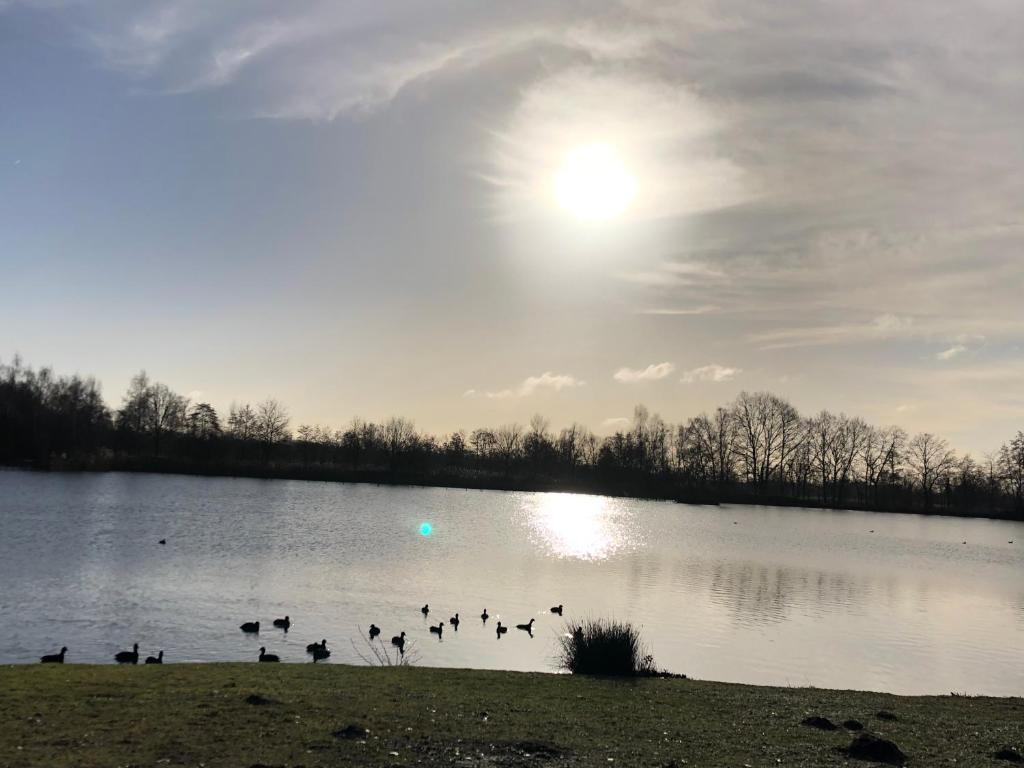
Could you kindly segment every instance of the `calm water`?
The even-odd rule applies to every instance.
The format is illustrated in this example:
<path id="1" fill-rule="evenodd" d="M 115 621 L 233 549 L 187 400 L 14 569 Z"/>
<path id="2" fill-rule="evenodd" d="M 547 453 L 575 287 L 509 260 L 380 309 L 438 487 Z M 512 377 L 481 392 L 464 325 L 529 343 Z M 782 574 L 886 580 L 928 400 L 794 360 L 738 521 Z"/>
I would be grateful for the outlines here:
<path id="1" fill-rule="evenodd" d="M 1024 523 L 760 507 L 700 507 L 602 497 L 126 474 L 44 474 L 0 470 L 0 663 L 25 663 L 67 644 L 70 662 L 102 662 L 137 640 L 144 655 L 164 648 L 168 661 L 254 660 L 261 644 L 287 661 L 306 662 L 305 643 L 327 637 L 335 662 L 360 662 L 349 641 L 374 621 L 388 637 L 405 629 L 425 665 L 551 670 L 556 634 L 565 628 L 547 609 L 562 602 L 568 617 L 605 616 L 639 622 L 659 665 L 704 679 L 925 693 L 1024 695 Z M 463 621 L 457 634 L 447 625 L 441 642 L 429 633 L 419 608 L 428 601 L 435 621 L 459 612 Z M 533 638 L 515 630 L 496 641 L 493 622 L 518 623 L 537 618 Z M 266 626 L 259 638 L 241 635 L 238 624 L 259 618 Z M 269 628 L 272 617 L 292 617 L 290 634 Z M 485 629 L 477 617 L 485 606 L 493 617 Z M 424 520 L 434 526 L 429 538 L 418 533 Z"/>

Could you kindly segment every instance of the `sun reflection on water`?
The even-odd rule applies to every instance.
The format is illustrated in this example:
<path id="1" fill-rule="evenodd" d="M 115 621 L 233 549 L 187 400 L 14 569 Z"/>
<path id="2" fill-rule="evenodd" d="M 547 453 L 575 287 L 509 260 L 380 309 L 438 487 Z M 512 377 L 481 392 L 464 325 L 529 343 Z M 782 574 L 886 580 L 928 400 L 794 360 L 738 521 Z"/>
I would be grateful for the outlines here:
<path id="1" fill-rule="evenodd" d="M 620 509 L 615 500 L 605 497 L 560 493 L 546 493 L 533 496 L 527 509 L 527 522 L 536 541 L 558 557 L 592 560 L 606 559 L 619 550 L 633 544 L 626 521 L 627 513 Z"/>

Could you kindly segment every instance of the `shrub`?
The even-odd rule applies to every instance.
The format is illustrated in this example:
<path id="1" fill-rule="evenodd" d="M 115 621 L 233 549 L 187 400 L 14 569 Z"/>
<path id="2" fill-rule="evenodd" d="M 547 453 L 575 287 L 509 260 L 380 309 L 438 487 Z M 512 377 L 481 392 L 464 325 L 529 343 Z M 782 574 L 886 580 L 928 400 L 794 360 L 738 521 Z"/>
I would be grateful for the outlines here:
<path id="1" fill-rule="evenodd" d="M 651 655 L 641 639 L 639 630 L 630 623 L 612 620 L 596 619 L 567 625 L 567 633 L 560 638 L 561 650 L 558 660 L 560 667 L 574 674 L 583 674 L 617 676 L 642 676 L 658 674 Z"/>

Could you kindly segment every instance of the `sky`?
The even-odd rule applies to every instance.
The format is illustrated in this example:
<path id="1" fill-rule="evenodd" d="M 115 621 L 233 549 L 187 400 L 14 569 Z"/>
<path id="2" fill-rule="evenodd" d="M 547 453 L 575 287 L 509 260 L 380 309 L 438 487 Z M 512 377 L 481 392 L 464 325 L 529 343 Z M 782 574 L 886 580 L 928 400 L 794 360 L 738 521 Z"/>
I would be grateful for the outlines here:
<path id="1" fill-rule="evenodd" d="M 1024 9 L 1018 0 L 846 2 L 460 1 L 243 2 L 0 1 L 0 357 L 96 376 L 114 407 L 137 370 L 220 409 L 273 396 L 287 404 L 294 425 L 403 415 L 430 432 L 525 421 L 539 411 L 557 428 L 577 420 L 604 434 L 620 426 L 639 402 L 673 423 L 728 402 L 742 390 L 775 391 L 808 415 L 825 408 L 947 437 L 955 447 L 982 455 L 1024 428 Z"/>

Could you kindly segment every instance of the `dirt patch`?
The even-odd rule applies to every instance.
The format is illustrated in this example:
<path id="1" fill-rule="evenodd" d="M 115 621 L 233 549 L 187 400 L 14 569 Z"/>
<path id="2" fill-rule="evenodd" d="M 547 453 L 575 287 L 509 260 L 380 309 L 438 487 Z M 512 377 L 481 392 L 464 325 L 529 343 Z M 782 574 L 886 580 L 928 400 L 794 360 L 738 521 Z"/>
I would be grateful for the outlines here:
<path id="1" fill-rule="evenodd" d="M 256 694 L 248 695 L 245 700 L 246 703 L 254 706 L 270 706 L 279 704 L 279 701 Z"/>

